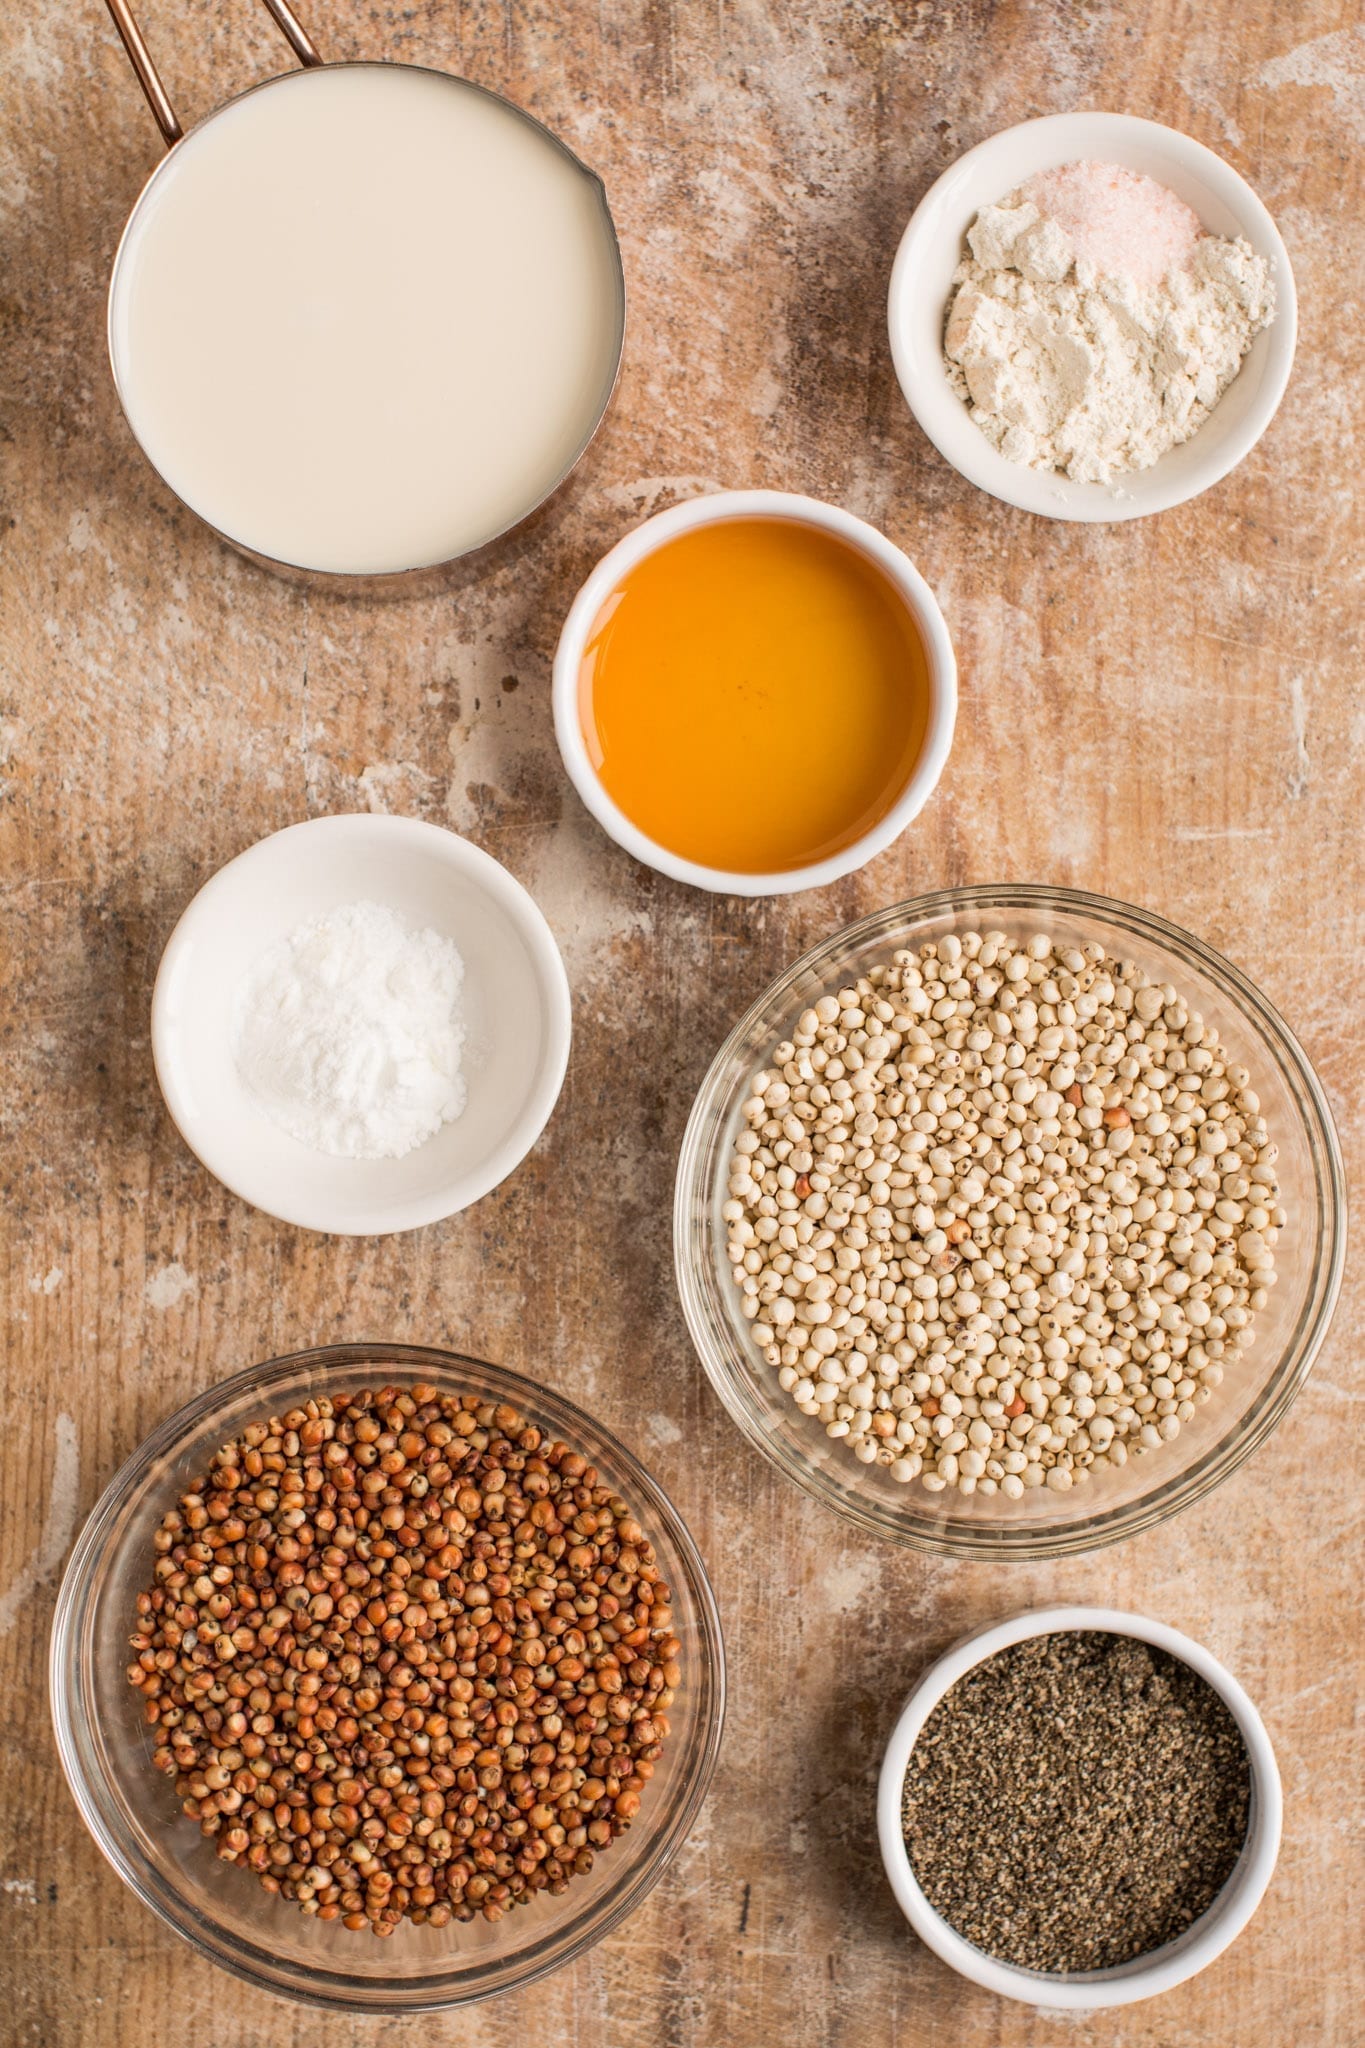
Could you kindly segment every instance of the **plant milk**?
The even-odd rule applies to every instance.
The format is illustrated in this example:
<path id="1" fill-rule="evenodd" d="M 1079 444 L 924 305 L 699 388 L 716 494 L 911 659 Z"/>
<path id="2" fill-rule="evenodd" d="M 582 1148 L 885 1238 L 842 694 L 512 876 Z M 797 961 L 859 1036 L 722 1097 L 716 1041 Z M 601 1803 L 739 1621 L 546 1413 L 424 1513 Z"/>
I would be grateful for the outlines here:
<path id="1" fill-rule="evenodd" d="M 619 256 L 601 184 L 539 125 L 491 94 L 446 75 L 398 65 L 354 64 L 288 74 L 234 101 L 177 145 L 135 208 L 115 268 L 110 297 L 110 347 L 126 415 L 146 454 L 183 501 L 227 536 L 270 558 L 322 571 L 376 574 L 442 562 L 491 539 L 533 508 L 568 471 L 593 431 L 613 384 L 624 319 Z"/>

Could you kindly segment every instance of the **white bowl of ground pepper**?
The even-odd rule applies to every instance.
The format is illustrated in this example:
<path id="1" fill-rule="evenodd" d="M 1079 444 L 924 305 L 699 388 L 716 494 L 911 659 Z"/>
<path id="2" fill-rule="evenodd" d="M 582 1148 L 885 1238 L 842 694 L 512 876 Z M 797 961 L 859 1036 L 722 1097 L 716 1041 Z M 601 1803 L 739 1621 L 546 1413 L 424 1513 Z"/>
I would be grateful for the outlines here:
<path id="1" fill-rule="evenodd" d="M 887 1745 L 878 1791 L 879 1848 L 897 1903 L 922 1941 L 961 1975 L 1010 2000 L 1067 2011 L 1117 2007 L 1167 1991 L 1206 1968 L 1246 1928 L 1269 1884 L 1281 1842 L 1282 1794 L 1274 1754 L 1261 1718 L 1240 1685 L 1202 1645 L 1162 1623 L 1107 1608 L 1055 1607 L 1015 1616 L 964 1638 L 925 1672 L 903 1709 Z M 946 1757 L 951 1761 L 951 1791 L 935 1799 L 935 1768 Z M 976 1743 L 983 1745 L 980 1771 L 971 1764 Z"/>
<path id="2" fill-rule="evenodd" d="M 1075 112 L 1024 122 L 989 138 L 958 159 L 928 190 L 905 230 L 893 267 L 888 310 L 891 349 L 901 389 L 922 430 L 961 475 L 1008 504 L 1049 518 L 1109 523 L 1163 511 L 1189 500 L 1216 483 L 1244 458 L 1268 427 L 1288 383 L 1296 342 L 1296 298 L 1289 258 L 1272 217 L 1248 183 L 1218 155 L 1189 136 L 1146 119 L 1103 112 Z M 1123 465 L 1101 482 L 1085 462 L 1054 467 L 1012 444 L 1008 453 L 977 422 L 996 407 L 995 425 L 1013 419 L 1015 439 L 1029 439 L 1069 377 L 1075 380 L 1065 438 L 1092 433 L 1102 414 L 1146 401 L 1127 380 L 1131 339 L 1140 302 L 1062 325 L 1057 299 L 1072 283 L 1046 282 L 1047 268 L 1021 258 L 1035 285 L 1002 253 L 999 267 L 964 261 L 983 214 L 988 227 L 1028 182 L 1065 166 L 1108 170 L 1134 184 L 1154 179 L 1172 208 L 1191 209 L 1207 237 L 1243 245 L 1244 263 L 1263 266 L 1274 315 L 1252 338 L 1232 379 L 1196 403 L 1190 436 L 1138 468 Z M 999 331 L 999 362 L 984 366 L 971 400 L 945 355 L 945 324 L 965 269 Z M 1155 420 L 1180 411 L 1206 371 L 1192 330 L 1199 311 L 1192 290 L 1169 308 L 1165 326 L 1174 345 L 1152 352 L 1153 373 L 1176 381 L 1147 395 Z M 1015 289 L 1033 295 L 1010 344 L 1007 332 Z M 1026 355 L 1042 383 L 1021 389 Z M 1096 281 L 1112 298 L 1117 278 L 1102 275 Z M 1193 352 L 1179 370 L 1174 359 L 1186 346 Z M 1221 289 L 1214 295 L 1225 311 L 1230 295 Z"/>

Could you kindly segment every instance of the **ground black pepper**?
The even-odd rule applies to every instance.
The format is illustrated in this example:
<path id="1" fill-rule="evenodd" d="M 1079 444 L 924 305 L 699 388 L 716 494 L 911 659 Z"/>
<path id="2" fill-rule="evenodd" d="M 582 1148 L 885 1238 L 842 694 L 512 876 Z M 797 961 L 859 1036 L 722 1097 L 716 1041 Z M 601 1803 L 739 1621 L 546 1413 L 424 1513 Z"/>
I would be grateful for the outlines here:
<path id="1" fill-rule="evenodd" d="M 1211 1905 L 1237 1861 L 1248 1828 L 1250 1765 L 1237 1725 L 1219 1696 L 1186 1664 L 1141 1640 L 1102 1632 L 1076 1631 L 1029 1639 L 997 1654 L 966 1674 L 935 1708 L 913 1746 L 903 1794 L 903 1829 L 912 1868 L 931 1905 L 969 1942 L 1002 1961 L 1037 1971 L 1070 1973 L 1117 1966 L 1176 1938 Z"/>

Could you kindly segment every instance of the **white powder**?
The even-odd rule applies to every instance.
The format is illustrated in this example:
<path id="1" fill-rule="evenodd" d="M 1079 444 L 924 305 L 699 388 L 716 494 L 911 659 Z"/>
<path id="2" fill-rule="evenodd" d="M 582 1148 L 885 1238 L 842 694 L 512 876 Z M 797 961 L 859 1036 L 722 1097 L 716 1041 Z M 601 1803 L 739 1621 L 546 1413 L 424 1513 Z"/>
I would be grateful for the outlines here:
<path id="1" fill-rule="evenodd" d="M 361 901 L 316 917 L 263 954 L 243 989 L 237 1013 L 236 1057 L 242 1078 L 273 1120 L 302 1143 L 332 1156 L 373 1159 L 402 1157 L 463 1111 L 466 1093 L 460 1069 L 464 1030 L 460 1001 L 464 965 L 454 944 L 433 929 L 411 930 L 392 910 Z"/>
<path id="2" fill-rule="evenodd" d="M 1273 318 L 1274 298 L 1268 263 L 1244 241 L 1201 236 L 1186 267 L 1171 267 L 1157 285 L 1136 283 L 1131 276 L 1102 275 L 1074 246 L 1063 228 L 1018 192 L 998 206 L 983 208 L 968 234 L 969 256 L 958 267 L 946 324 L 945 349 L 950 379 L 991 444 L 1012 462 L 1102 484 L 1125 472 L 1144 469 L 1195 433 L 1231 382 L 1255 336 Z"/>

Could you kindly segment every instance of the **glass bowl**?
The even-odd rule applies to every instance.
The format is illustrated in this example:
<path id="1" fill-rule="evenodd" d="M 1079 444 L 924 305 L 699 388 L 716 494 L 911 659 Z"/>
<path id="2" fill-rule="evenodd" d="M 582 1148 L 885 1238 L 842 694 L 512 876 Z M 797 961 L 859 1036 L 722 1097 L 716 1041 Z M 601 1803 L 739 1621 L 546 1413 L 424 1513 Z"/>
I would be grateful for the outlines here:
<path id="1" fill-rule="evenodd" d="M 1319 1350 L 1339 1291 L 1345 1251 L 1345 1184 L 1339 1147 L 1321 1084 L 1283 1021 L 1244 975 L 1200 941 L 1153 913 L 1081 891 L 1010 885 L 948 890 L 912 899 L 859 921 L 808 953 L 761 995 L 735 1025 L 702 1083 L 684 1135 L 674 1197 L 674 1247 L 679 1294 L 692 1339 L 719 1397 L 750 1441 L 803 1488 L 866 1530 L 947 1556 L 1037 1558 L 1078 1552 L 1133 1535 L 1203 1497 L 1264 1441 L 1289 1408 Z M 880 1465 L 865 1466 L 792 1403 L 749 1335 L 726 1254 L 721 1207 L 748 1082 L 808 1005 L 896 952 L 965 929 L 998 929 L 1022 943 L 1037 930 L 1079 946 L 1091 941 L 1179 989 L 1251 1075 L 1271 1137 L 1279 1146 L 1277 1169 L 1288 1221 L 1276 1247 L 1278 1282 L 1257 1321 L 1254 1342 L 1175 1440 L 1121 1468 L 1106 1467 L 1066 1495 L 1039 1488 L 1016 1500 L 899 1484 Z"/>
<path id="2" fill-rule="evenodd" d="M 452 1353 L 402 1345 L 356 1344 L 303 1352 L 245 1371 L 200 1396 L 162 1424 L 113 1478 L 83 1528 L 61 1585 L 49 1654 L 52 1709 L 61 1763 L 83 1819 L 106 1857 L 137 1895 L 202 1954 L 253 1984 L 315 2006 L 358 2013 L 409 2013 L 457 2006 L 527 1984 L 580 1955 L 637 1907 L 679 1851 L 698 1815 L 717 1760 L 724 1712 L 724 1653 L 716 1605 L 698 1550 L 664 1492 L 627 1449 L 569 1401 L 500 1367 Z M 205 1471 L 212 1453 L 251 1421 L 281 1413 L 310 1397 L 386 1384 L 432 1384 L 444 1393 L 479 1393 L 507 1403 L 585 1455 L 644 1525 L 671 1593 L 683 1675 L 671 1712 L 671 1730 L 635 1822 L 556 1898 L 544 1892 L 499 1919 L 435 1928 L 405 1922 L 385 1941 L 304 1916 L 294 1904 L 266 1893 L 253 1874 L 222 1861 L 181 1809 L 172 1781 L 152 1765 L 153 1738 L 127 1675 L 137 1593 L 152 1581 L 152 1532 L 184 1487 Z"/>

